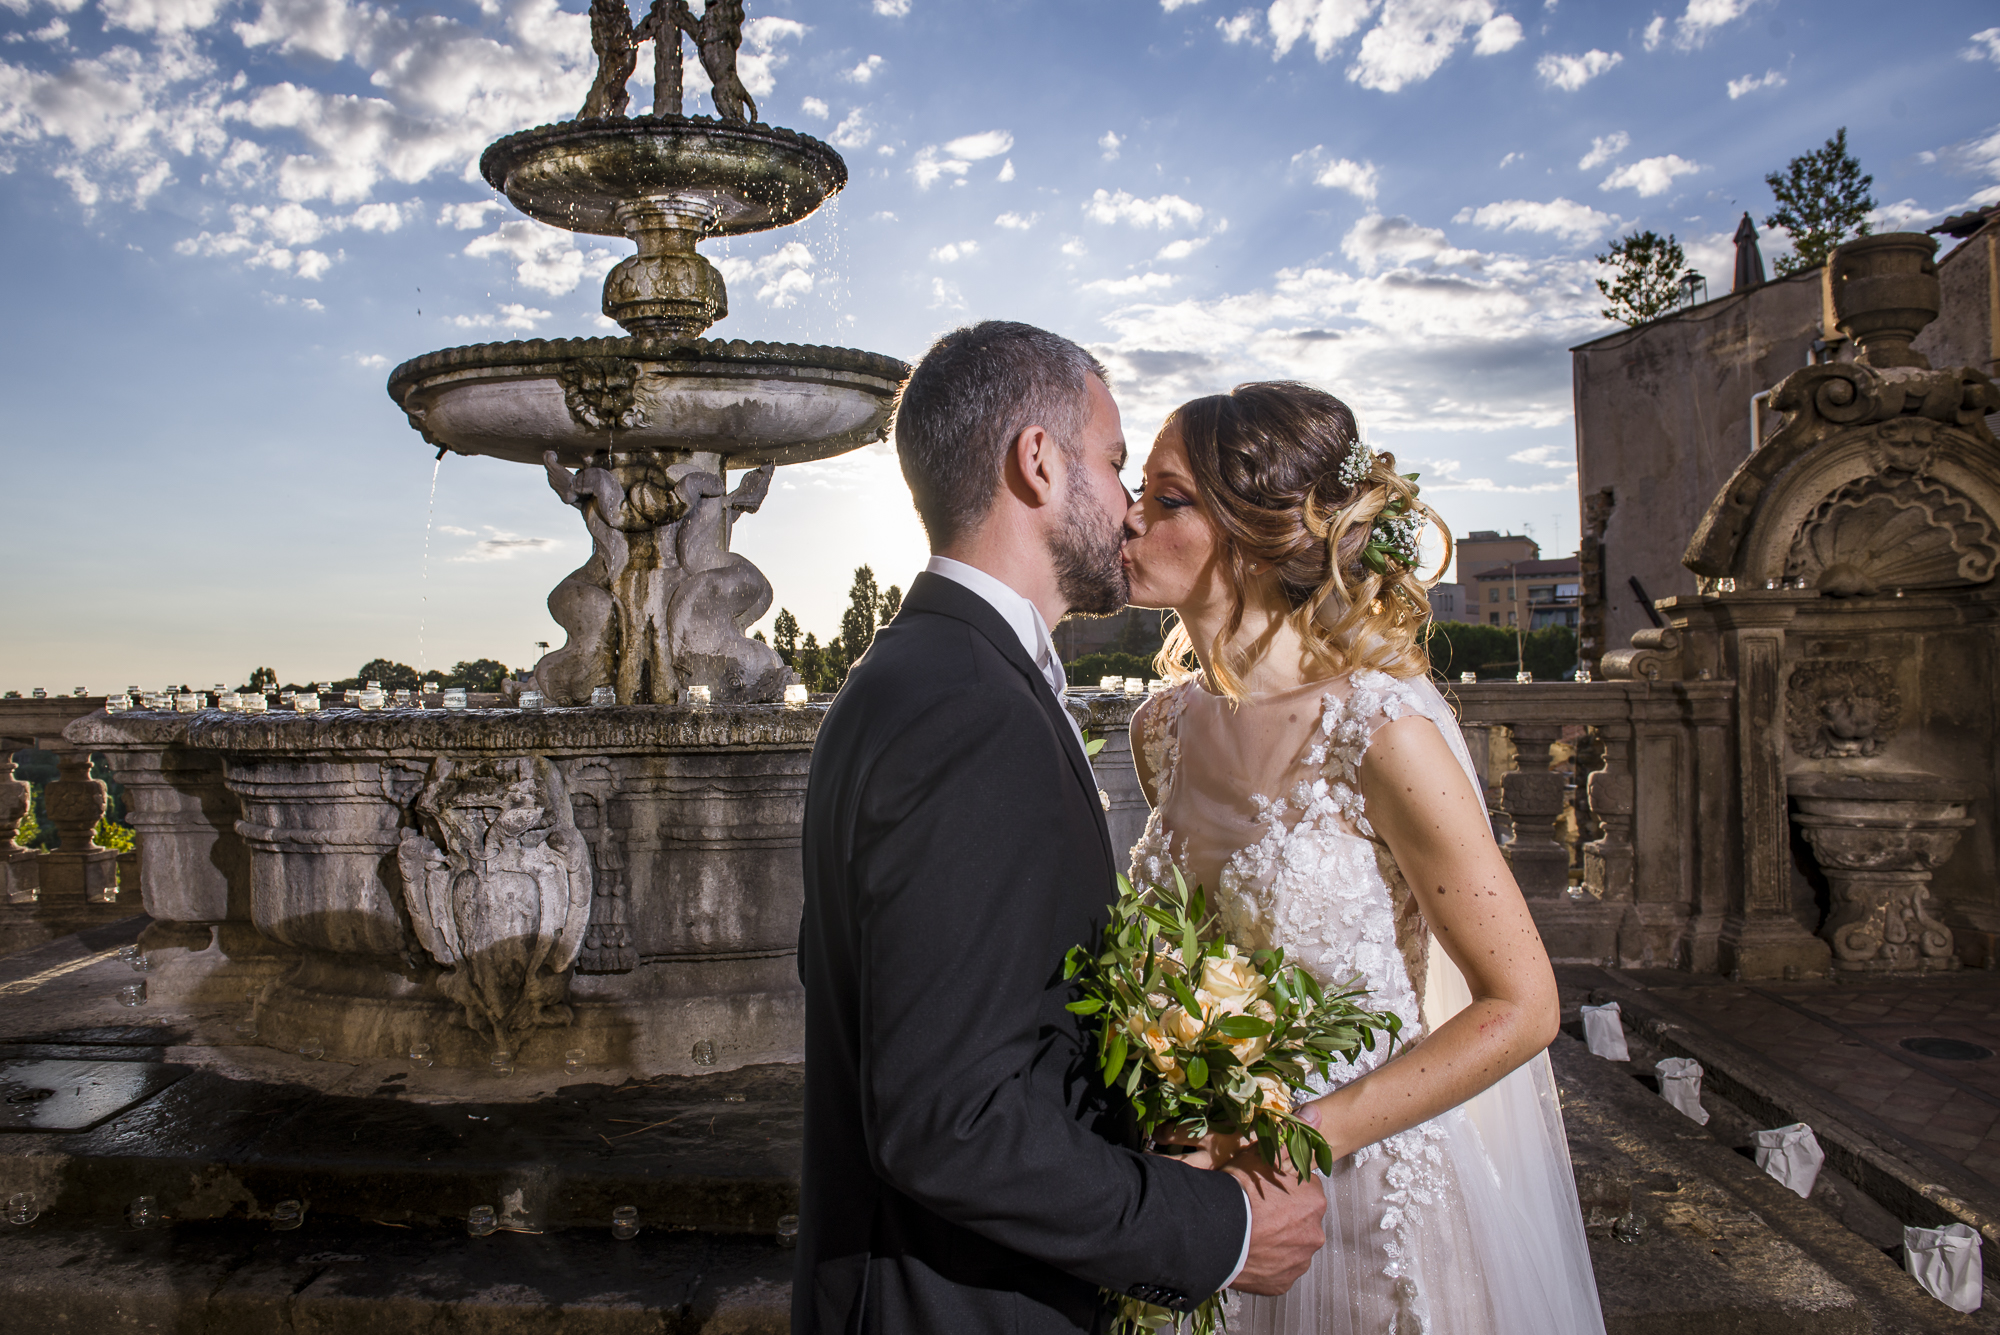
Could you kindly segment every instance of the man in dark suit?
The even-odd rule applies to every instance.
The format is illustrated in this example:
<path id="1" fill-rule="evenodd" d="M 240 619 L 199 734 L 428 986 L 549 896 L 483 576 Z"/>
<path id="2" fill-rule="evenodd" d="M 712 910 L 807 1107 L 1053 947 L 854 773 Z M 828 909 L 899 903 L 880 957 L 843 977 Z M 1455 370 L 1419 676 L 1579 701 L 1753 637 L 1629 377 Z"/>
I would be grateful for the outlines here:
<path id="1" fill-rule="evenodd" d="M 936 554 L 842 689 L 819 734 L 808 788 L 803 845 L 807 898 L 798 959 L 807 997 L 805 1162 L 792 1328 L 796 1335 L 1035 1333 L 1101 1329 L 1100 1286 L 1183 1311 L 1223 1286 L 1283 1293 L 1322 1243 L 1323 1190 L 1267 1170 L 1253 1154 L 1213 1172 L 1131 1148 L 1121 1104 L 1098 1082 L 1061 973 L 1067 950 L 1093 938 L 1113 897 L 1118 862 L 1080 735 L 1059 701 L 1063 675 L 1048 630 L 1067 613 L 1107 614 L 1124 605 L 1122 431 L 1100 364 L 1071 342 L 1025 325 L 988 322 L 946 334 L 917 366 L 898 403 L 896 433 L 903 469 Z"/>

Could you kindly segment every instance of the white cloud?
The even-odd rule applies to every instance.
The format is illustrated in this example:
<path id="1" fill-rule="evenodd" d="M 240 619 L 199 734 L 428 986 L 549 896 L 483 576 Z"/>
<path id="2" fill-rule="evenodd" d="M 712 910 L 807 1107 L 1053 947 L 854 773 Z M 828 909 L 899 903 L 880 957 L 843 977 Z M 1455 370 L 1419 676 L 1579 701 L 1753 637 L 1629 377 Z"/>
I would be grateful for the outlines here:
<path id="1" fill-rule="evenodd" d="M 1112 193 L 1100 188 L 1083 205 L 1086 216 L 1099 223 L 1111 224 L 1123 221 L 1141 229 L 1148 226 L 1163 229 L 1177 224 L 1196 225 L 1204 215 L 1202 207 L 1175 195 L 1162 195 L 1152 199 L 1136 197 L 1122 190 Z"/>
<path id="2" fill-rule="evenodd" d="M 1002 167 L 996 175 L 995 180 L 1002 183 L 1009 182 L 1016 178 L 1016 171 L 1012 161 L 1009 157 L 1003 163 Z"/>
<path id="3" fill-rule="evenodd" d="M 1370 161 L 1358 162 L 1343 158 L 1322 160 L 1322 146 L 1316 146 L 1311 150 L 1295 155 L 1292 160 L 1294 167 L 1314 164 L 1313 183 L 1324 188 L 1343 190 L 1364 201 L 1372 201 L 1378 193 L 1379 175 L 1377 167 Z"/>
<path id="4" fill-rule="evenodd" d="M 969 171 L 972 162 L 1002 155 L 1010 150 L 1014 141 L 1011 132 L 996 129 L 965 136 L 950 141 L 942 146 L 927 146 L 919 151 L 912 160 L 911 171 L 920 189 L 926 189 L 942 176 L 948 174 L 963 179 Z"/>
<path id="5" fill-rule="evenodd" d="M 1749 10 L 1757 0 L 1689 0 L 1686 9 L 1676 22 L 1676 44 L 1684 48 L 1701 46 L 1713 31 L 1737 19 Z"/>
<path id="6" fill-rule="evenodd" d="M 1175 261 L 1187 258 L 1207 244 L 1211 238 L 1202 237 L 1198 238 L 1184 238 L 1169 243 L 1156 254 L 1156 261 Z"/>
<path id="7" fill-rule="evenodd" d="M 1483 24 L 1478 31 L 1474 46 L 1474 54 L 1479 55 L 1497 54 L 1510 49 L 1525 39 L 1521 23 L 1511 15 L 1501 14 Z"/>
<path id="8" fill-rule="evenodd" d="M 1645 50 L 1650 51 L 1656 50 L 1662 41 L 1666 21 L 1664 17 L 1656 14 L 1643 31 L 1642 39 Z"/>
<path id="9" fill-rule="evenodd" d="M 1232 17 L 1219 17 L 1216 21 L 1216 27 L 1227 44 L 1235 45 L 1252 40 L 1257 36 L 1260 17 L 1255 10 L 1245 10 Z"/>
<path id="10" fill-rule="evenodd" d="M 1000 214 L 995 220 L 995 225 L 1004 229 L 1025 231 L 1033 227 L 1042 215 L 1038 212 L 1024 216 L 1019 213 L 1010 211 Z"/>
<path id="11" fill-rule="evenodd" d="M 2000 27 L 1986 29 L 1974 34 L 1971 39 L 1973 45 L 1963 52 L 1966 59 L 1976 61 L 1984 59 L 2000 67 Z"/>
<path id="12" fill-rule="evenodd" d="M 1727 92 L 1731 100 L 1736 100 L 1749 93 L 1764 88 L 1783 87 L 1787 82 L 1786 76 L 1773 68 L 1761 76 L 1747 75 L 1737 79 L 1730 80 L 1727 85 Z"/>
<path id="13" fill-rule="evenodd" d="M 365 369 L 380 369 L 388 366 L 390 362 L 386 355 L 377 353 L 369 354 L 358 354 L 352 354 L 352 360 L 359 366 Z M 443 531 L 451 532 L 448 527 Z"/>
<path id="14" fill-rule="evenodd" d="M 1507 456 L 1508 462 L 1558 469 L 1570 469 L 1576 466 L 1574 448 L 1554 445 L 1540 445 L 1521 450 Z"/>
<path id="15" fill-rule="evenodd" d="M 485 328 L 496 327 L 532 331 L 539 321 L 551 318 L 553 312 L 529 307 L 521 303 L 505 303 L 495 312 L 468 316 L 462 315 L 451 317 L 451 323 L 461 328 Z"/>
<path id="16" fill-rule="evenodd" d="M 855 108 L 829 133 L 829 140 L 838 148 L 855 149 L 866 146 L 872 139 L 875 131 L 864 108 Z"/>
<path id="17" fill-rule="evenodd" d="M 779 309 L 787 308 L 814 290 L 815 280 L 812 271 L 815 261 L 811 251 L 801 242 L 791 241 L 765 256 L 755 259 L 731 256 L 716 258 L 714 263 L 732 289 L 754 282 L 760 285 L 755 294 L 758 301 Z"/>
<path id="18" fill-rule="evenodd" d="M 1982 138 L 1964 141 L 1938 151 L 1932 156 L 1955 172 L 2000 180 L 2000 126 L 1996 126 Z M 2000 201 L 2000 185 L 1974 194 L 1967 201 L 1976 208 Z"/>
<path id="19" fill-rule="evenodd" d="M 976 253 L 978 249 L 977 240 L 968 240 L 952 243 L 930 250 L 930 258 L 933 262 L 946 263 L 954 263 L 959 259 Z"/>
<path id="20" fill-rule="evenodd" d="M 1102 152 L 1102 156 L 1105 161 L 1116 160 L 1119 156 L 1120 147 L 1122 143 L 1122 138 L 1113 131 L 1107 131 L 1098 141 L 1098 146 Z"/>
<path id="21" fill-rule="evenodd" d="M 517 281 L 551 295 L 563 295 L 575 289 L 587 273 L 603 274 L 618 260 L 610 249 L 595 245 L 587 255 L 578 245 L 575 234 L 524 218 L 505 221 L 494 231 L 469 242 L 463 252 L 473 258 L 498 258 L 514 262 Z"/>
<path id="22" fill-rule="evenodd" d="M 1062 254 L 1072 257 L 1081 257 L 1087 253 L 1087 248 L 1080 237 L 1069 237 L 1059 249 Z"/>
<path id="23" fill-rule="evenodd" d="M 438 225 L 452 227 L 459 230 L 473 230 L 485 225 L 487 213 L 504 208 L 503 202 L 496 200 L 485 200 L 476 202 L 444 205 L 438 219 Z"/>
<path id="24" fill-rule="evenodd" d="M 1564 198 L 1545 202 L 1512 200 L 1461 210 L 1453 221 L 1494 229 L 1554 234 L 1570 241 L 1592 240 L 1619 224 L 1619 218 Z"/>
<path id="25" fill-rule="evenodd" d="M 887 17 L 904 17 L 910 12 L 911 0 L 873 0 L 872 8 L 875 13 Z"/>
<path id="26" fill-rule="evenodd" d="M 966 304 L 962 292 L 956 284 L 949 283 L 941 278 L 933 278 L 931 309 L 965 310 Z"/>
<path id="27" fill-rule="evenodd" d="M 808 96 L 802 99 L 801 105 L 802 113 L 819 120 L 827 120 L 830 116 L 830 108 L 828 103 L 817 97 Z"/>
<path id="28" fill-rule="evenodd" d="M 1919 224 L 1928 224 L 1941 218 L 1944 212 L 1922 206 L 1913 199 L 1906 199 L 1897 202 L 1881 205 L 1870 211 L 1866 219 L 1872 230 L 1878 232 L 1920 230 Z"/>
<path id="29" fill-rule="evenodd" d="M 879 55 L 871 54 L 845 73 L 844 77 L 850 81 L 860 84 L 869 84 L 882 67 L 885 61 Z"/>
<path id="30" fill-rule="evenodd" d="M 525 537 L 488 526 L 487 530 L 492 536 L 480 541 L 464 552 L 450 559 L 462 562 L 482 562 L 508 559 L 519 553 L 547 550 L 561 546 L 556 540 L 537 537 Z"/>
<path id="31" fill-rule="evenodd" d="M 1163 11 L 1170 13 L 1195 4 L 1201 3 L 1201 0 L 1160 0 Z"/>
<path id="32" fill-rule="evenodd" d="M 1524 158 L 1525 154 L 1519 151 L 1509 151 L 1500 161 L 1497 165 L 1499 169 L 1503 169 Z"/>
<path id="33" fill-rule="evenodd" d="M 1623 60 L 1622 53 L 1592 49 L 1581 55 L 1571 55 L 1550 53 L 1543 55 L 1537 63 L 1537 73 L 1546 85 L 1568 91 L 1576 91 L 1590 81 L 1614 67 Z"/>
<path id="34" fill-rule="evenodd" d="M 1274 59 L 1282 59 L 1301 39 L 1309 39 L 1318 60 L 1327 62 L 1346 39 L 1360 29 L 1377 7 L 1377 0 L 1273 0 L 1266 13 L 1274 41 Z"/>
<path id="35" fill-rule="evenodd" d="M 1594 137 L 1591 149 L 1578 162 L 1579 170 L 1590 170 L 1622 154 L 1630 145 L 1631 139 L 1628 133 L 1620 131 L 1608 136 Z"/>
<path id="36" fill-rule="evenodd" d="M 1602 190 L 1633 188 L 1643 197 L 1654 197 L 1667 191 L 1676 177 L 1701 171 L 1699 164 L 1669 154 L 1645 159 L 1618 168 L 1599 185 Z"/>
<path id="37" fill-rule="evenodd" d="M 1177 280 L 1175 275 L 1150 272 L 1116 280 L 1098 280 L 1083 284 L 1084 290 L 1101 292 L 1114 296 L 1134 296 L 1162 290 L 1173 285 Z"/>
<path id="38" fill-rule="evenodd" d="M 348 230 L 387 232 L 398 230 L 415 206 L 380 202 L 359 207 L 348 215 L 323 215 L 297 202 L 274 206 L 234 204 L 230 208 L 231 229 L 225 232 L 203 231 L 174 245 L 177 253 L 189 256 L 235 256 L 248 267 L 264 267 L 314 280 L 323 276 L 335 260 L 322 251 L 306 248 L 329 234 Z"/>
<path id="39" fill-rule="evenodd" d="M 1483 259 L 1478 252 L 1451 247 L 1442 230 L 1420 226 L 1405 216 L 1386 217 L 1373 212 L 1355 223 L 1343 238 L 1342 252 L 1368 275 L 1380 269 L 1476 265 Z"/>
<path id="40" fill-rule="evenodd" d="M 102 0 L 106 29 L 120 28 L 137 32 L 155 32 L 163 34 L 204 29 L 214 23 L 223 5 L 223 0 Z"/>

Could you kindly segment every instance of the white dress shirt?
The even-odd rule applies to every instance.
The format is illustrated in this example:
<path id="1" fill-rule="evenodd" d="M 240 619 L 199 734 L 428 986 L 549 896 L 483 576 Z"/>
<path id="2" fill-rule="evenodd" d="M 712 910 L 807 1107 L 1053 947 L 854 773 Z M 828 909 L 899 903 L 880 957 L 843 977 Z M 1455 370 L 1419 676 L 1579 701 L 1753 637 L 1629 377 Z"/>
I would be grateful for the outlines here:
<path id="1" fill-rule="evenodd" d="M 926 571 L 957 583 L 986 601 L 1005 620 L 1061 704 L 1067 684 L 1063 665 L 1055 650 L 1049 628 L 1034 603 L 997 578 L 980 569 L 948 557 L 933 554 L 927 563 Z M 1246 1213 L 1243 1241 L 1236 1264 L 1222 1286 L 1225 1290 L 1241 1272 L 1247 1262 L 1251 1238 L 1250 1203 L 1247 1189 L 1244 1193 Z M 1065 706 L 1062 712 L 1081 748 L 1083 743 L 1080 727 Z"/>

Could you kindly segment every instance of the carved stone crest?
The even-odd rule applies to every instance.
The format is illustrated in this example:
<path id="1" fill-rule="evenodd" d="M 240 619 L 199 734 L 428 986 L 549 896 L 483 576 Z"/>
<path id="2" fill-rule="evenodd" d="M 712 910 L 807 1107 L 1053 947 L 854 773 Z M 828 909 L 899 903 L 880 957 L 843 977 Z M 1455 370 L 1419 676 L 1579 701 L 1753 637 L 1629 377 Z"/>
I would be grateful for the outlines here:
<path id="1" fill-rule="evenodd" d="M 632 428 L 638 425 L 640 411 L 635 399 L 638 369 L 634 363 L 613 357 L 589 357 L 574 359 L 564 364 L 558 376 L 569 412 L 580 424 L 600 429 Z"/>
<path id="2" fill-rule="evenodd" d="M 1991 521 L 1974 502 L 1920 470 L 1925 461 L 1914 442 L 1883 440 L 1877 443 L 1891 467 L 1913 464 L 1912 470 L 1862 477 L 1840 488 L 1814 508 L 1801 524 L 1787 556 L 1786 574 L 1806 579 L 1810 586 L 1834 597 L 1867 596 L 1893 588 L 1921 588 L 1980 583 L 1991 580 L 2000 566 L 2000 546 Z"/>
<path id="3" fill-rule="evenodd" d="M 569 1024 L 571 1012 L 562 1004 L 592 906 L 591 851 L 575 825 L 562 773 L 544 756 L 459 763 L 440 756 L 415 804 L 423 829 L 405 831 L 397 855 L 412 927 L 425 950 L 448 971 L 440 979 L 443 992 L 462 1007 L 467 1027 L 490 1032 L 499 1045 L 511 1049 L 536 1026 Z"/>
<path id="4" fill-rule="evenodd" d="M 1787 697 L 1787 729 L 1795 752 L 1810 759 L 1861 758 L 1876 756 L 1894 735 L 1900 720 L 1900 696 L 1886 667 L 1878 661 L 1826 659 L 1800 661 L 1793 670 Z"/>

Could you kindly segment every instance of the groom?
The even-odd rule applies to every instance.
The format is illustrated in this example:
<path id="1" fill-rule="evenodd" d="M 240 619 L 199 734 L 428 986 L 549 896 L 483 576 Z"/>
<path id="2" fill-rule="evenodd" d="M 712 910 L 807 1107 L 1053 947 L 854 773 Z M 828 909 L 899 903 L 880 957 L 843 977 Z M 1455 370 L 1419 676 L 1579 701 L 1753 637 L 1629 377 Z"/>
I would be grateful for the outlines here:
<path id="1" fill-rule="evenodd" d="M 798 960 L 807 995 L 805 1156 L 792 1327 L 796 1335 L 1052 1333 L 1102 1329 L 1099 1286 L 1183 1312 L 1220 1287 L 1279 1294 L 1302 1273 L 1322 1241 L 1323 1190 L 1268 1171 L 1254 1154 L 1212 1172 L 1127 1147 L 1122 1111 L 1098 1081 L 1060 972 L 1067 950 L 1092 939 L 1113 897 L 1117 862 L 1080 734 L 1059 701 L 1064 679 L 1048 630 L 1067 613 L 1114 613 L 1128 596 L 1121 555 L 1127 447 L 1101 365 L 1075 343 L 1026 325 L 987 321 L 943 336 L 903 387 L 895 424 L 900 461 L 935 554 L 843 688 L 819 732 L 808 789 L 803 840 L 806 900 Z"/>

